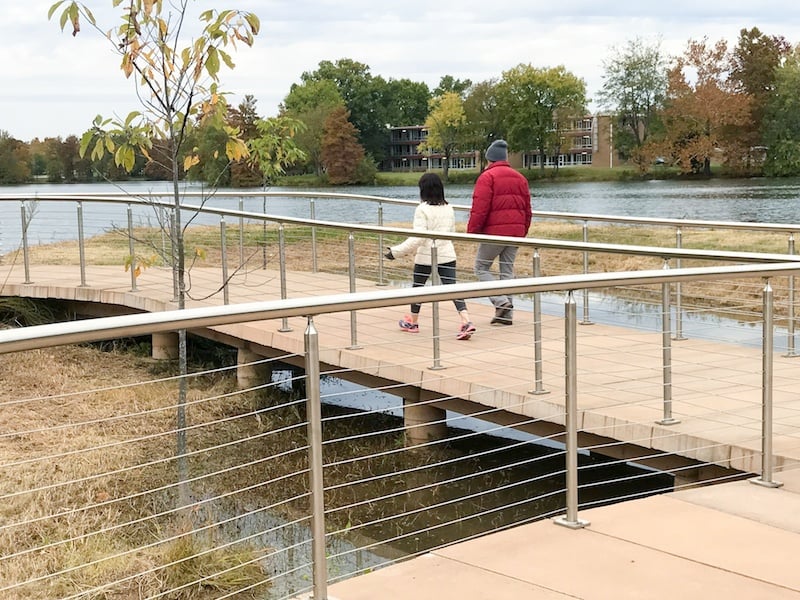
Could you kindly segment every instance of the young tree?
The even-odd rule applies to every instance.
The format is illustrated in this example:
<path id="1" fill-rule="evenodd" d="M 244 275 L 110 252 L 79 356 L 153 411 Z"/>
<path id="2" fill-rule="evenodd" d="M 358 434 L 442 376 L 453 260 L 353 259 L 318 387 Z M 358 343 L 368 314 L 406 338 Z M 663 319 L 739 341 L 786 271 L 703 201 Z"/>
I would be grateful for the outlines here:
<path id="1" fill-rule="evenodd" d="M 616 126 L 614 140 L 615 148 L 625 155 L 629 156 L 644 169 L 651 163 L 641 149 L 650 137 L 657 122 L 666 97 L 667 81 L 667 62 L 660 50 L 660 42 L 647 45 L 640 37 L 628 41 L 624 47 L 614 49 L 613 56 L 604 62 L 604 83 L 598 95 L 599 106 L 614 112 Z"/>
<path id="2" fill-rule="evenodd" d="M 560 121 L 585 115 L 586 93 L 585 82 L 561 66 L 544 69 L 521 64 L 505 72 L 497 86 L 498 107 L 503 116 L 503 123 L 509 147 L 515 150 L 537 150 L 543 157 L 561 145 L 557 127 Z M 544 169 L 544 159 L 539 168 Z"/>
<path id="3" fill-rule="evenodd" d="M 148 156 L 155 140 L 166 142 L 163 147 L 171 153 L 163 161 L 171 176 L 174 209 L 169 222 L 163 224 L 171 240 L 171 255 L 167 257 L 172 268 L 178 308 L 184 309 L 187 295 L 184 227 L 181 216 L 182 198 L 179 182 L 179 159 L 186 151 L 185 145 L 191 120 L 213 111 L 221 98 L 218 84 L 221 67 L 235 67 L 228 50 L 241 43 L 251 46 L 260 28 L 259 20 L 254 14 L 242 11 L 210 9 L 201 11 L 198 16 L 201 26 L 199 31 L 186 31 L 190 0 L 176 0 L 166 3 L 160 0 L 131 0 L 122 5 L 122 0 L 112 0 L 112 6 L 120 9 L 120 21 L 107 32 L 98 25 L 93 14 L 86 5 L 75 0 L 59 0 L 49 8 L 49 19 L 60 11 L 59 22 L 62 30 L 70 23 L 74 36 L 80 31 L 82 22 L 88 23 L 109 41 L 110 48 L 119 55 L 121 71 L 133 81 L 144 111 L 131 113 L 123 120 L 96 118 L 92 127 L 81 139 L 81 152 L 90 151 L 93 160 L 111 152 L 116 164 L 129 170 L 134 167 L 137 149 Z M 185 405 L 187 394 L 186 377 L 180 377 L 177 450 L 179 479 L 184 482 L 188 474 L 185 459 Z M 247 149 L 235 128 L 226 127 L 225 153 L 230 160 L 246 156 Z M 187 375 L 186 330 L 179 332 L 179 368 L 182 375 Z M 196 154 L 189 154 L 186 167 L 199 160 Z M 185 489 L 181 486 L 182 504 L 188 501 Z"/>
<path id="4" fill-rule="evenodd" d="M 427 138 L 418 147 L 419 152 L 426 153 L 433 151 L 438 151 L 444 154 L 445 158 L 443 165 L 443 180 L 447 183 L 450 159 L 453 155 L 458 152 L 467 134 L 466 117 L 461 97 L 456 92 L 447 92 L 441 96 L 432 98 L 430 102 L 430 111 L 424 125 L 428 132 Z"/>
<path id="5" fill-rule="evenodd" d="M 301 122 L 286 116 L 280 116 L 267 119 L 260 119 L 255 122 L 256 135 L 248 141 L 248 147 L 250 154 L 249 162 L 261 175 L 260 185 L 264 186 L 275 183 L 276 179 L 286 173 L 286 168 L 306 159 L 305 153 L 300 149 L 295 140 L 299 133 L 305 130 L 305 125 Z"/>
<path id="6" fill-rule="evenodd" d="M 359 166 L 365 157 L 365 150 L 358 142 L 358 131 L 349 120 L 349 114 L 346 108 L 338 107 L 331 112 L 325 124 L 325 131 L 322 143 L 322 157 L 329 182 L 336 185 L 356 183 Z"/>
<path id="7" fill-rule="evenodd" d="M 234 68 L 234 64 L 228 50 L 240 42 L 250 46 L 261 27 L 258 18 L 252 13 L 234 10 L 203 10 L 197 17 L 203 25 L 198 35 L 184 31 L 188 15 L 190 0 L 166 4 L 153 0 L 133 0 L 121 8 L 121 23 L 107 33 L 97 25 L 93 14 L 86 5 L 75 0 L 59 0 L 49 10 L 50 19 L 60 10 L 60 24 L 62 29 L 71 24 L 74 36 L 79 32 L 82 19 L 109 39 L 111 49 L 120 56 L 120 68 L 126 78 L 132 78 L 144 111 L 131 113 L 122 121 L 97 116 L 92 127 L 81 139 L 81 152 L 90 151 L 93 159 L 111 152 L 117 165 L 129 169 L 133 168 L 137 149 L 148 156 L 154 140 L 163 140 L 171 154 L 163 161 L 171 175 L 174 207 L 172 221 L 166 224 L 174 249 L 170 261 L 175 276 L 179 308 L 185 308 L 186 288 L 186 269 L 181 212 L 182 198 L 179 185 L 179 160 L 187 151 L 185 144 L 192 119 L 212 113 L 220 100 L 219 75 L 222 67 Z M 229 159 L 244 157 L 247 150 L 236 129 L 226 128 L 225 152 Z M 190 166 L 200 159 L 190 154 L 186 166 Z M 184 37 L 192 36 L 188 44 L 182 47 Z M 114 7 L 120 7 L 120 0 L 111 0 Z"/>

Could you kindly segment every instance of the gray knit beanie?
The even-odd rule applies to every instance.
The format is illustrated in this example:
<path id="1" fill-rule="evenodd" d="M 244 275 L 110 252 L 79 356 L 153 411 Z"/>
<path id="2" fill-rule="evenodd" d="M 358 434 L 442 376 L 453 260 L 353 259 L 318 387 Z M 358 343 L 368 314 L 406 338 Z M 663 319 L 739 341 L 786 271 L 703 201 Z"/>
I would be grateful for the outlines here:
<path id="1" fill-rule="evenodd" d="M 507 142 L 501 139 L 493 141 L 486 151 L 486 159 L 491 162 L 502 161 L 506 161 L 508 158 L 508 147 Z"/>

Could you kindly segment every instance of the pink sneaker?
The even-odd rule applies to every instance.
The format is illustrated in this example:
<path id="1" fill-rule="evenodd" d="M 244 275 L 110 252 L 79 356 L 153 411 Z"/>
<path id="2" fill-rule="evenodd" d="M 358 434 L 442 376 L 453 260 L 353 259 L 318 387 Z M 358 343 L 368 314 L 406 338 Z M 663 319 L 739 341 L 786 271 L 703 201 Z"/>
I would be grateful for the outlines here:
<path id="1" fill-rule="evenodd" d="M 469 340 L 476 331 L 476 327 L 474 326 L 472 322 L 468 322 L 462 325 L 456 336 L 457 340 Z"/>
<path id="2" fill-rule="evenodd" d="M 400 329 L 407 332 L 412 333 L 419 333 L 419 326 L 417 323 L 413 323 L 409 315 L 407 315 L 398 322 Z"/>

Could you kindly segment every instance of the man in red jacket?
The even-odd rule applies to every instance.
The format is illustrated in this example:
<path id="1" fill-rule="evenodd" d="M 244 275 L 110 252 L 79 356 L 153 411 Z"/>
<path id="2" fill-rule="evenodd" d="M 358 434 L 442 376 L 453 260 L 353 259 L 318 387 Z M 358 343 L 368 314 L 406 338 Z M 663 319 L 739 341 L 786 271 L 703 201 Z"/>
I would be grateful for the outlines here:
<path id="1" fill-rule="evenodd" d="M 526 237 L 532 218 L 531 196 L 527 179 L 508 164 L 508 146 L 504 140 L 495 140 L 486 151 L 487 167 L 477 178 L 473 193 L 471 210 L 467 227 L 468 233 L 520 237 Z M 514 278 L 514 264 L 518 246 L 492 243 L 482 243 L 478 246 L 475 262 L 475 273 L 480 281 L 492 281 L 498 278 L 490 271 L 494 260 L 498 259 L 499 280 L 508 280 Z M 491 324 L 511 325 L 513 321 L 513 303 L 510 295 L 489 296 L 496 310 Z"/>

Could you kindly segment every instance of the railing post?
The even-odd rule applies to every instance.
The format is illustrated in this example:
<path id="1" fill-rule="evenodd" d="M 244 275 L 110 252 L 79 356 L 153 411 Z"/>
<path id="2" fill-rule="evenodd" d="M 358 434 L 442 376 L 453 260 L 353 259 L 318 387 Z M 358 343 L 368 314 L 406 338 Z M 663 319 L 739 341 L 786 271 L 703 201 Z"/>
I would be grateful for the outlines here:
<path id="1" fill-rule="evenodd" d="M 432 304 L 432 324 L 433 346 L 433 364 L 428 368 L 432 370 L 438 370 L 446 368 L 441 365 L 440 348 L 440 333 L 439 310 L 439 302 L 435 300 Z M 435 240 L 432 240 L 431 251 L 431 283 L 435 286 L 441 284 L 438 270 L 438 253 Z"/>
<path id="2" fill-rule="evenodd" d="M 577 436 L 577 335 L 576 331 L 577 315 L 577 309 L 573 291 L 569 291 L 565 304 L 565 421 L 566 445 L 565 449 L 566 457 L 566 515 L 555 519 L 554 523 L 574 529 L 582 528 L 589 525 L 588 521 L 578 519 L 578 459 Z"/>
<path id="3" fill-rule="evenodd" d="M 244 254 L 244 217 L 240 215 L 239 220 L 239 268 L 241 268 L 244 264 L 245 259 Z M 239 211 L 244 213 L 244 198 L 240 196 L 239 201 Z"/>
<path id="4" fill-rule="evenodd" d="M 131 285 L 131 291 L 137 291 L 137 275 L 136 277 L 137 262 L 134 245 L 133 225 L 132 208 L 131 204 L 127 204 L 127 211 L 128 234 L 130 263 Z"/>
<path id="5" fill-rule="evenodd" d="M 670 315 L 671 311 L 670 302 L 670 284 L 666 282 L 662 284 L 662 356 L 663 418 L 655 422 L 661 425 L 673 425 L 681 422 L 672 416 L 672 372 L 671 349 L 671 322 Z M 668 260 L 664 259 L 663 269 L 669 270 Z"/>
<path id="6" fill-rule="evenodd" d="M 585 288 L 583 291 L 583 318 L 581 322 L 582 325 L 589 325 L 593 324 L 589 317 L 589 289 Z M 588 275 L 589 269 L 589 255 L 588 251 L 583 251 L 583 273 Z M 584 220 L 583 227 L 583 242 L 588 243 L 589 238 L 588 221 Z"/>
<path id="7" fill-rule="evenodd" d="M 23 283 L 28 284 L 32 283 L 30 276 L 30 264 L 27 232 L 29 221 L 27 215 L 25 201 L 21 200 L 21 229 L 22 235 L 23 257 L 25 278 Z"/>
<path id="8" fill-rule="evenodd" d="M 788 282 L 787 318 L 787 350 L 786 357 L 793 357 L 797 356 L 795 342 L 795 298 L 794 275 L 788 275 Z M 788 254 L 795 255 L 795 244 L 793 232 L 789 234 L 788 249 Z"/>
<path id="9" fill-rule="evenodd" d="M 262 269 L 267 270 L 267 221 L 264 217 L 262 219 Z M 263 195 L 262 200 L 262 214 L 265 215 L 266 213 L 266 207 L 267 197 Z"/>
<path id="10" fill-rule="evenodd" d="M 348 235 L 348 255 L 349 289 L 350 293 L 356 293 L 356 277 L 355 254 L 355 241 L 354 234 L 351 230 Z M 350 313 L 351 344 L 349 349 L 361 349 L 357 342 L 357 311 L 353 309 Z"/>
<path id="11" fill-rule="evenodd" d="M 384 276 L 383 232 L 378 232 L 378 279 L 377 286 L 383 286 L 387 285 Z M 383 228 L 383 206 L 382 202 L 378 202 L 378 226 Z"/>
<path id="12" fill-rule="evenodd" d="M 549 391 L 543 389 L 542 374 L 543 361 L 542 356 L 542 333 L 541 310 L 541 293 L 537 292 L 533 294 L 534 341 L 534 373 L 535 385 L 534 389 L 529 391 L 530 394 L 539 395 L 550 393 Z M 533 276 L 538 278 L 541 274 L 540 255 L 538 248 L 534 248 L 533 257 Z"/>
<path id="13" fill-rule="evenodd" d="M 682 329 L 682 285 L 680 281 L 675 283 L 675 334 L 673 338 L 675 341 L 687 339 L 683 336 Z M 682 231 L 679 226 L 676 230 L 676 249 L 682 249 Z M 677 257 L 676 260 L 676 268 L 681 269 L 681 258 Z"/>
<path id="14" fill-rule="evenodd" d="M 225 219 L 223 214 L 220 218 L 221 257 L 222 275 L 223 295 L 224 303 L 225 305 L 229 304 L 229 291 L 228 278 L 227 255 L 227 236 Z"/>
<path id="15" fill-rule="evenodd" d="M 312 273 L 317 273 L 318 269 L 316 227 L 312 225 L 311 230 L 312 259 Z M 312 221 L 315 220 L 315 199 L 311 197 L 309 209 L 310 213 L 310 218 Z"/>
<path id="16" fill-rule="evenodd" d="M 86 287 L 86 263 L 85 256 L 84 233 L 83 213 L 82 202 L 78 200 L 77 207 L 78 237 L 79 248 L 80 278 L 81 283 L 79 287 Z"/>
<path id="17" fill-rule="evenodd" d="M 307 408 L 309 451 L 309 481 L 311 505 L 313 595 L 314 600 L 327 600 L 327 569 L 324 506 L 324 486 L 322 444 L 323 440 L 322 429 L 320 383 L 319 346 L 318 333 L 310 316 L 304 336 L 305 347 L 306 399 Z"/>
<path id="18" fill-rule="evenodd" d="M 281 299 L 287 299 L 286 263 L 285 240 L 284 223 L 280 222 L 278 231 L 279 235 L 279 264 L 281 295 Z M 283 317 L 281 326 L 278 331 L 283 332 L 289 332 L 293 329 L 289 326 L 287 317 Z"/>
<path id="19" fill-rule="evenodd" d="M 774 311 L 773 298 L 773 291 L 768 278 L 765 282 L 763 293 L 763 318 L 762 341 L 762 457 L 761 477 L 750 479 L 751 483 L 773 488 L 782 486 L 782 483 L 772 480 L 773 466 L 772 462 L 773 434 L 773 357 L 774 353 L 773 342 Z"/>

